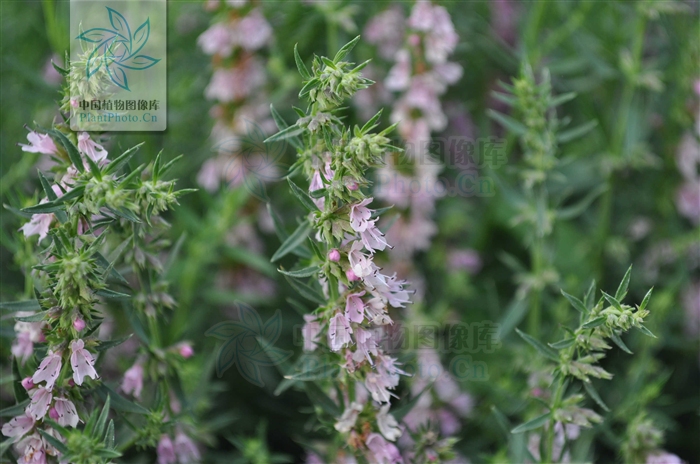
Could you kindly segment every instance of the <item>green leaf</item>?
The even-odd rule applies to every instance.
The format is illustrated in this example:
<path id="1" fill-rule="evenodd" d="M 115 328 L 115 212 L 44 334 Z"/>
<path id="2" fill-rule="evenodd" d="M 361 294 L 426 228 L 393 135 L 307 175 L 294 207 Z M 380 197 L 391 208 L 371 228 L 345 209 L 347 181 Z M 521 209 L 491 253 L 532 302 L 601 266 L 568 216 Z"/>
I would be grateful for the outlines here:
<path id="1" fill-rule="evenodd" d="M 129 339 L 134 335 L 129 333 L 129 335 L 119 339 L 114 340 L 102 341 L 95 348 L 96 351 L 100 352 L 119 345 L 123 343 Z"/>
<path id="2" fill-rule="evenodd" d="M 507 308 L 503 317 L 500 322 L 499 337 L 501 339 L 505 338 L 522 320 L 524 318 L 528 308 L 525 300 L 514 298 Z"/>
<path id="3" fill-rule="evenodd" d="M 360 132 L 364 134 L 372 128 L 379 119 L 383 113 L 383 109 L 381 109 L 369 120 L 368 120 L 360 130 Z"/>
<path id="4" fill-rule="evenodd" d="M 0 443 L 0 458 L 10 449 L 14 442 L 15 441 L 11 438 Z M 4 460 L 1 462 L 5 462 Z"/>
<path id="5" fill-rule="evenodd" d="M 639 310 L 645 310 L 650 300 L 652 294 L 653 288 L 653 287 L 649 289 L 649 290 L 643 299 L 642 302 L 639 307 Z"/>
<path id="6" fill-rule="evenodd" d="M 581 137 L 589 132 L 597 126 L 598 122 L 595 120 L 589 122 L 575 128 L 564 131 L 558 134 L 557 138 L 558 142 L 562 143 L 566 143 L 575 139 Z"/>
<path id="7" fill-rule="evenodd" d="M 353 49 L 360 40 L 360 36 L 359 35 L 353 39 L 342 47 L 336 54 L 333 60 L 334 63 L 337 63 L 344 59 L 347 54 Z"/>
<path id="8" fill-rule="evenodd" d="M 103 436 L 107 420 L 109 414 L 110 402 L 110 396 L 108 395 L 104 405 L 98 419 L 95 427 L 93 436 L 99 438 Z"/>
<path id="9" fill-rule="evenodd" d="M 524 333 L 516 328 L 515 331 L 529 344 L 539 352 L 539 353 L 553 361 L 558 362 L 559 358 L 557 352 L 553 350 L 539 341 L 529 335 Z"/>
<path id="10" fill-rule="evenodd" d="M 276 110 L 271 103 L 270 108 L 271 115 L 277 126 L 280 131 L 285 129 L 289 127 L 289 126 L 286 122 Z M 289 140 L 293 147 L 298 149 L 302 149 L 303 147 L 298 137 L 290 137 Z"/>
<path id="11" fill-rule="evenodd" d="M 312 228 L 311 224 L 307 221 L 303 221 L 295 231 L 285 240 L 277 251 L 273 255 L 270 261 L 275 262 L 291 252 L 305 241 Z"/>
<path id="12" fill-rule="evenodd" d="M 617 333 L 613 333 L 610 338 L 617 346 L 625 352 L 631 355 L 634 353 L 626 346 L 626 345 Z"/>
<path id="13" fill-rule="evenodd" d="M 601 325 L 606 321 L 606 317 L 604 316 L 600 316 L 584 324 L 583 324 L 582 328 L 587 329 L 591 329 L 597 327 Z"/>
<path id="14" fill-rule="evenodd" d="M 338 417 L 341 413 L 340 409 L 333 400 L 327 396 L 315 382 L 305 382 L 303 385 L 312 403 L 317 406 L 320 406 L 325 412 L 334 417 Z"/>
<path id="15" fill-rule="evenodd" d="M 619 301 L 623 300 L 627 294 L 627 292 L 631 276 L 632 266 L 630 265 L 623 278 L 615 294 L 615 298 Z"/>
<path id="16" fill-rule="evenodd" d="M 142 142 L 137 145 L 127 150 L 122 154 L 110 162 L 105 168 L 105 174 L 116 173 L 122 167 L 127 164 L 136 153 L 141 146 L 145 144 L 145 142 Z"/>
<path id="17" fill-rule="evenodd" d="M 119 292 L 114 291 L 106 288 L 103 288 L 96 291 L 95 294 L 103 297 L 109 299 L 130 299 L 131 295 Z"/>
<path id="18" fill-rule="evenodd" d="M 605 185 L 600 185 L 589 193 L 578 202 L 568 207 L 560 209 L 555 213 L 559 219 L 566 220 L 572 219 L 577 217 L 587 210 L 594 200 L 608 189 Z"/>
<path id="19" fill-rule="evenodd" d="M 405 402 L 397 404 L 395 408 L 391 412 L 395 419 L 399 422 L 413 409 L 420 399 L 422 395 L 431 389 L 433 385 L 431 382 L 429 385 L 424 388 L 421 392 L 416 395 L 411 399 Z"/>
<path id="20" fill-rule="evenodd" d="M 595 295 L 596 285 L 595 280 L 593 280 L 590 285 L 588 290 L 584 298 L 584 303 L 586 307 L 588 310 L 592 310 L 595 304 Z"/>
<path id="21" fill-rule="evenodd" d="M 298 50 L 298 44 L 295 44 L 294 49 L 294 57 L 297 68 L 304 81 L 305 80 L 308 80 L 312 77 L 300 56 Z"/>
<path id="22" fill-rule="evenodd" d="M 314 288 L 305 283 L 295 279 L 285 276 L 285 278 L 290 285 L 303 297 L 319 305 L 322 305 L 326 303 L 324 296 L 318 291 Z"/>
<path id="23" fill-rule="evenodd" d="M 0 417 L 12 417 L 20 415 L 24 413 L 26 407 L 29 403 L 29 399 L 26 399 L 21 402 L 15 405 L 0 410 Z"/>
<path id="24" fill-rule="evenodd" d="M 580 312 L 584 314 L 588 314 L 589 312 L 588 308 L 576 297 L 567 293 L 562 288 L 561 292 L 573 307 Z"/>
<path id="25" fill-rule="evenodd" d="M 45 316 L 45 312 L 40 312 L 40 313 L 28 316 L 16 317 L 15 316 L 15 320 L 23 322 L 39 322 L 44 320 Z"/>
<path id="26" fill-rule="evenodd" d="M 106 401 L 109 396 L 110 400 L 110 404 L 113 409 L 118 411 L 135 413 L 140 414 L 150 414 L 150 411 L 139 405 L 130 401 L 116 393 L 110 388 L 104 384 L 102 384 L 95 390 L 102 399 Z"/>
<path id="27" fill-rule="evenodd" d="M 6 312 L 34 311 L 40 311 L 42 308 L 37 300 L 26 300 L 24 301 L 20 301 L 0 303 L 0 308 Z"/>
<path id="28" fill-rule="evenodd" d="M 109 424 L 108 424 L 104 439 L 104 445 L 109 448 L 114 448 L 115 444 L 114 424 L 114 420 L 110 420 Z"/>
<path id="29" fill-rule="evenodd" d="M 292 180 L 288 178 L 288 181 L 293 194 L 302 204 L 309 212 L 314 212 L 318 211 L 318 208 L 313 202 L 307 193 L 295 184 Z"/>
<path id="30" fill-rule="evenodd" d="M 616 308 L 617 310 L 622 311 L 621 303 L 619 302 L 617 298 L 613 297 L 605 292 L 603 290 L 603 295 L 610 305 Z"/>
<path id="31" fill-rule="evenodd" d="M 302 127 L 295 124 L 290 126 L 285 129 L 280 131 L 264 140 L 263 143 L 270 143 L 278 141 L 287 139 L 298 135 L 303 133 L 306 129 Z"/>
<path id="32" fill-rule="evenodd" d="M 546 413 L 518 426 L 511 430 L 511 433 L 516 434 L 525 432 L 539 428 L 545 425 L 550 419 L 550 413 Z"/>
<path id="33" fill-rule="evenodd" d="M 641 325 L 637 327 L 642 333 L 648 336 L 653 338 L 657 338 L 650 330 L 643 325 Z"/>
<path id="34" fill-rule="evenodd" d="M 37 428 L 36 430 L 39 432 L 44 439 L 61 453 L 66 455 L 69 451 L 66 445 L 62 442 L 50 434 L 41 429 Z"/>
<path id="35" fill-rule="evenodd" d="M 38 175 L 43 188 L 49 201 L 56 201 L 58 198 L 57 194 L 54 191 L 49 182 L 45 177 L 41 171 L 38 171 Z M 65 223 L 67 220 L 67 214 L 63 211 L 56 211 L 55 215 L 60 223 Z"/>
<path id="36" fill-rule="evenodd" d="M 287 276 L 298 278 L 303 278 L 312 276 L 317 274 L 322 269 L 318 266 L 312 266 L 303 269 L 288 271 L 283 270 L 285 269 L 278 269 L 278 273 L 279 272 Z"/>
<path id="37" fill-rule="evenodd" d="M 509 116 L 493 110 L 487 110 L 487 115 L 498 122 L 502 125 L 507 129 L 512 132 L 516 135 L 520 136 L 524 135 L 527 131 L 527 127 L 518 121 Z"/>
<path id="38" fill-rule="evenodd" d="M 21 383 L 23 377 L 19 369 L 17 358 L 13 356 L 12 359 L 12 366 L 13 388 L 14 395 L 15 399 L 18 403 L 22 403 L 26 400 L 28 401 L 29 397 L 27 392 Z"/>
<path id="39" fill-rule="evenodd" d="M 555 343 L 548 343 L 549 346 L 553 348 L 558 350 L 567 348 L 571 346 L 575 343 L 575 339 L 573 338 L 568 338 Z"/>
<path id="40" fill-rule="evenodd" d="M 572 100 L 577 96 L 576 92 L 570 92 L 558 96 L 554 98 L 550 101 L 549 106 L 551 108 L 553 108 L 571 100 Z"/>
<path id="41" fill-rule="evenodd" d="M 591 382 L 583 382 L 584 387 L 586 391 L 589 395 L 601 408 L 607 412 L 611 411 L 610 410 L 600 397 L 598 393 L 593 386 Z"/>
<path id="42" fill-rule="evenodd" d="M 335 377 L 339 370 L 339 365 L 336 363 L 325 363 L 319 364 L 315 363 L 303 362 L 300 364 L 308 368 L 300 372 L 289 375 L 284 375 L 285 379 L 293 381 L 303 381 L 303 382 L 316 380 L 327 379 Z"/>
<path id="43" fill-rule="evenodd" d="M 65 149 L 72 163 L 79 172 L 83 173 L 85 170 L 82 158 L 77 148 L 64 134 L 57 130 L 52 130 L 48 132 L 55 138 L 58 139 L 61 144 Z"/>
<path id="44" fill-rule="evenodd" d="M 44 203 L 21 209 L 20 211 L 25 213 L 32 214 L 42 214 L 55 213 L 63 210 L 63 205 L 49 201 Z"/>

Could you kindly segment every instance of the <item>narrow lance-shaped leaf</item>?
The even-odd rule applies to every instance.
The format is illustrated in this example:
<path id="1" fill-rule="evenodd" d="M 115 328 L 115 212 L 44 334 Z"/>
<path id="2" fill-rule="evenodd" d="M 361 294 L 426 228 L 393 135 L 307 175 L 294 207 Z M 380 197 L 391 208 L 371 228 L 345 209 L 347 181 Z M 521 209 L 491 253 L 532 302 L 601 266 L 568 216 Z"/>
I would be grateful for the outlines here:
<path id="1" fill-rule="evenodd" d="M 622 301 L 625 297 L 627 293 L 628 288 L 631 276 L 632 266 L 630 266 L 626 272 L 615 294 L 615 300 Z"/>
<path id="2" fill-rule="evenodd" d="M 516 328 L 515 331 L 529 344 L 534 348 L 541 354 L 551 360 L 559 362 L 558 354 L 551 348 L 543 344 L 543 343 L 529 335 L 524 333 Z"/>
<path id="3" fill-rule="evenodd" d="M 275 262 L 288 254 L 304 242 L 307 236 L 310 232 L 312 228 L 310 223 L 308 221 L 304 221 L 299 226 L 282 244 L 278 250 L 273 255 L 270 262 Z"/>

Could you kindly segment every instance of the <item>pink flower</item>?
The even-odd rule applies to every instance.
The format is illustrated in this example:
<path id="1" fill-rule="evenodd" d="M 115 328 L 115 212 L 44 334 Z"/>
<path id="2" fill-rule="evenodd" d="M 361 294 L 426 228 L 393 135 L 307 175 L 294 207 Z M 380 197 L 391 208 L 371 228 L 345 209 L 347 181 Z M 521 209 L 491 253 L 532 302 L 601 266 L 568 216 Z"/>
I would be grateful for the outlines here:
<path id="1" fill-rule="evenodd" d="M 83 154 L 90 157 L 93 161 L 99 165 L 103 165 L 106 160 L 108 153 L 103 146 L 93 141 L 87 132 L 81 132 L 78 136 L 78 150 Z"/>
<path id="2" fill-rule="evenodd" d="M 377 424 L 381 433 L 387 440 L 394 441 L 401 436 L 402 432 L 395 418 L 389 412 L 390 404 L 386 404 L 381 406 L 380 410 L 377 415 Z"/>
<path id="3" fill-rule="evenodd" d="M 217 69 L 214 73 L 211 81 L 205 90 L 205 97 L 208 99 L 214 99 L 223 102 L 230 102 L 240 100 L 245 98 L 251 94 L 265 82 L 265 71 L 259 60 L 252 58 L 248 58 L 237 66 L 233 68 L 221 69 Z"/>
<path id="4" fill-rule="evenodd" d="M 341 416 L 334 426 L 337 431 L 341 433 L 347 433 L 354 427 L 359 414 L 363 410 L 363 405 L 356 402 L 352 402 L 350 406 L 346 408 Z"/>
<path id="5" fill-rule="evenodd" d="M 189 343 L 182 343 L 179 348 L 178 352 L 183 358 L 187 359 L 194 355 L 194 351 L 192 347 Z"/>
<path id="6" fill-rule="evenodd" d="M 332 351 L 337 351 L 352 341 L 350 335 L 353 333 L 352 329 L 344 315 L 340 311 L 331 318 L 328 333 L 328 342 Z"/>
<path id="7" fill-rule="evenodd" d="M 320 168 L 313 171 L 312 178 L 309 187 L 310 192 L 326 188 L 326 185 L 322 177 Z M 322 173 L 326 182 L 331 182 L 334 176 L 334 172 L 331 168 L 330 160 L 327 160 L 324 164 Z M 320 210 L 323 210 L 325 205 L 325 200 L 324 196 L 319 198 L 312 198 L 312 200 Z"/>
<path id="8" fill-rule="evenodd" d="M 85 321 L 81 318 L 79 317 L 74 320 L 73 325 L 74 329 L 79 332 L 80 332 L 85 329 L 86 325 Z"/>
<path id="9" fill-rule="evenodd" d="M 444 62 L 457 45 L 459 38 L 455 31 L 449 14 L 445 8 L 440 6 L 433 6 L 428 0 L 419 0 L 415 5 L 408 20 L 408 26 L 416 30 L 425 32 L 425 49 L 426 59 L 432 63 L 439 63 Z"/>
<path id="10" fill-rule="evenodd" d="M 143 386 L 143 366 L 138 362 L 137 362 L 125 372 L 121 387 L 123 392 L 127 394 L 133 394 L 135 398 L 140 398 L 141 393 Z"/>
<path id="11" fill-rule="evenodd" d="M 372 366 L 374 364 L 370 355 L 376 356 L 378 354 L 376 341 L 374 341 L 372 332 L 358 327 L 355 331 L 355 338 L 357 347 L 353 359 L 356 362 L 361 362 L 365 357 Z"/>
<path id="12" fill-rule="evenodd" d="M 677 193 L 676 199 L 676 203 L 679 213 L 689 219 L 694 224 L 700 224 L 700 180 L 696 181 L 690 181 L 681 186 Z"/>
<path id="13" fill-rule="evenodd" d="M 687 334 L 691 336 L 696 336 L 700 334 L 700 281 L 692 283 L 683 292 L 681 298 L 685 314 L 685 329 Z"/>
<path id="14" fill-rule="evenodd" d="M 482 265 L 479 255 L 474 249 L 465 249 L 463 250 L 453 250 L 449 253 L 448 264 L 449 268 L 453 270 L 465 270 L 471 274 L 475 274 L 478 273 Z"/>
<path id="15" fill-rule="evenodd" d="M 332 262 L 339 262 L 341 257 L 340 252 L 336 249 L 332 249 L 328 254 L 328 259 Z"/>
<path id="16" fill-rule="evenodd" d="M 233 35 L 228 26 L 222 23 L 216 23 L 199 36 L 196 43 L 201 47 L 203 52 L 208 55 L 213 55 L 217 54 L 223 57 L 228 57 L 231 53 L 233 49 Z"/>
<path id="17" fill-rule="evenodd" d="M 181 431 L 178 431 L 175 437 L 174 445 L 176 454 L 178 455 L 178 461 L 182 464 L 187 464 L 200 462 L 201 457 L 198 449 L 194 441 Z"/>
<path id="18" fill-rule="evenodd" d="M 367 292 L 363 291 L 358 293 L 349 294 L 346 299 L 346 304 L 345 315 L 350 321 L 360 323 L 364 320 L 364 305 L 361 298 Z"/>
<path id="19" fill-rule="evenodd" d="M 385 325 L 391 323 L 391 320 L 386 311 L 386 303 L 380 297 L 374 297 L 367 301 L 365 308 L 365 312 L 367 317 L 373 324 L 378 325 Z"/>
<path id="20" fill-rule="evenodd" d="M 380 55 L 386 59 L 392 58 L 401 45 L 404 34 L 404 18 L 400 8 L 396 7 L 392 7 L 377 15 L 368 22 L 364 32 L 364 36 L 369 43 L 378 45 Z"/>
<path id="21" fill-rule="evenodd" d="M 70 360 L 73 371 L 73 380 L 78 385 L 82 385 L 84 377 L 89 377 L 95 380 L 98 376 L 94 368 L 94 363 L 95 361 L 91 353 L 85 349 L 83 340 L 78 339 L 72 341 L 70 344 L 71 353 Z"/>
<path id="22" fill-rule="evenodd" d="M 33 214 L 29 222 L 18 229 L 23 231 L 25 237 L 29 237 L 33 235 L 39 235 L 39 243 L 47 236 L 50 226 L 54 218 L 54 213 L 40 213 L 36 214 Z M 44 203 L 48 200 L 44 200 L 39 203 Z"/>
<path id="23" fill-rule="evenodd" d="M 1 430 L 3 435 L 11 438 L 13 442 L 16 442 L 29 431 L 33 428 L 35 421 L 32 417 L 25 412 L 24 414 L 15 417 L 3 425 Z"/>
<path id="24" fill-rule="evenodd" d="M 657 451 L 656 453 L 650 454 L 646 457 L 645 464 L 683 464 L 684 461 L 675 455 L 662 450 Z"/>
<path id="25" fill-rule="evenodd" d="M 351 249 L 348 255 L 349 260 L 352 270 L 357 277 L 362 278 L 370 275 L 376 270 L 373 263 L 362 251 L 363 245 L 361 241 L 356 241 L 351 245 Z"/>
<path id="26" fill-rule="evenodd" d="M 74 428 L 78 425 L 79 417 L 73 402 L 64 398 L 55 398 L 54 408 L 51 409 L 55 412 L 57 417 L 53 419 L 63 426 L 69 426 Z"/>
<path id="27" fill-rule="evenodd" d="M 352 269 L 348 269 L 347 271 L 346 269 L 346 276 L 349 282 L 360 280 L 359 279 Z"/>
<path id="28" fill-rule="evenodd" d="M 375 226 L 376 220 L 371 221 L 367 221 L 367 229 L 359 233 L 362 241 L 362 242 L 367 250 L 372 253 L 378 250 L 384 250 L 388 245 L 383 233 Z"/>
<path id="29" fill-rule="evenodd" d="M 62 356 L 49 350 L 47 355 L 41 362 L 37 370 L 31 380 L 36 384 L 43 381 L 47 382 L 45 386 L 47 390 L 51 391 L 60 373 L 62 365 Z"/>
<path id="30" fill-rule="evenodd" d="M 371 463 L 382 464 L 389 464 L 402 463 L 403 460 L 397 447 L 391 443 L 386 441 L 379 433 L 370 433 L 366 441 L 366 444 L 371 454 L 367 457 Z"/>
<path id="31" fill-rule="evenodd" d="M 48 463 L 46 455 L 48 447 L 41 436 L 36 431 L 32 434 L 27 436 L 15 445 L 15 447 L 21 455 L 17 462 L 20 464 L 46 464 Z M 52 429 L 49 428 L 47 432 L 50 433 Z"/>
<path id="32" fill-rule="evenodd" d="M 53 141 L 49 135 L 38 133 L 34 131 L 31 131 L 26 135 L 30 145 L 22 144 L 18 144 L 22 147 L 22 151 L 34 153 L 51 154 L 56 154 L 57 149 Z"/>
<path id="33" fill-rule="evenodd" d="M 157 452 L 158 464 L 175 464 L 177 460 L 174 447 L 172 442 L 169 436 L 164 434 L 161 437 L 157 446 Z"/>
<path id="34" fill-rule="evenodd" d="M 261 13 L 259 9 L 254 9 L 238 22 L 235 28 L 235 35 L 237 43 L 244 49 L 248 51 L 252 51 L 260 49 L 268 43 L 272 35 L 272 29 Z"/>
<path id="35" fill-rule="evenodd" d="M 313 351 L 317 348 L 317 343 L 321 330 L 320 324 L 315 315 L 310 314 L 306 314 L 304 317 L 305 323 L 302 329 L 302 333 L 304 345 L 304 351 Z"/>
<path id="36" fill-rule="evenodd" d="M 12 345 L 11 350 L 12 353 L 23 365 L 28 358 L 32 356 L 34 343 L 45 341 L 42 330 L 44 322 L 29 322 L 17 321 L 14 326 L 17 336 Z M 15 314 L 20 317 L 33 315 L 34 313 L 26 311 L 22 311 Z"/>
<path id="37" fill-rule="evenodd" d="M 31 401 L 26 411 L 36 420 L 44 418 L 49 409 L 49 406 L 52 400 L 52 392 L 44 387 L 39 387 L 39 388 L 30 392 Z"/>
<path id="38" fill-rule="evenodd" d="M 373 198 L 366 198 L 360 202 L 352 205 L 350 209 L 350 222 L 352 229 L 356 232 L 362 232 L 366 230 L 369 225 L 369 221 L 372 211 L 365 206 L 372 202 Z"/>
<path id="39" fill-rule="evenodd" d="M 412 74 L 412 69 L 410 52 L 404 48 L 396 54 L 396 62 L 392 68 L 391 68 L 385 81 L 386 88 L 393 91 L 398 91 L 407 89 L 410 83 Z"/>

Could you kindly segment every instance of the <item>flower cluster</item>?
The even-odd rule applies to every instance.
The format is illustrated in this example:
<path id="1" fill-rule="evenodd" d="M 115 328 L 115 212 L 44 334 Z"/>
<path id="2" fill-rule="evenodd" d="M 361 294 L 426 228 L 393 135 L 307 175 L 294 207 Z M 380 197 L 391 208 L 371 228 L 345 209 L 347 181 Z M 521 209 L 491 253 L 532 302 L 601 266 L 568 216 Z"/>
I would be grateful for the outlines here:
<path id="1" fill-rule="evenodd" d="M 434 211 L 435 194 L 424 189 L 406 191 L 405 186 L 417 181 L 417 185 L 435 185 L 441 169 L 439 163 L 431 159 L 428 152 L 432 132 L 444 130 L 448 122 L 440 101 L 448 86 L 455 83 L 462 77 L 462 67 L 447 60 L 459 41 L 447 9 L 422 0 L 415 3 L 408 20 L 404 19 L 399 9 L 391 8 L 374 18 L 367 26 L 368 38 L 379 46 L 383 55 L 390 55 L 395 63 L 389 72 L 384 84 L 388 90 L 400 93 L 391 116 L 392 120 L 398 124 L 398 131 L 406 143 L 406 159 L 394 156 L 380 172 L 379 179 L 389 179 L 377 187 L 377 196 L 388 202 L 406 210 L 406 214 L 397 220 L 389 235 L 393 242 L 398 243 L 397 254 L 406 257 L 429 247 L 431 238 L 437 230 L 431 218 Z M 397 35 L 405 30 L 402 36 Z"/>
<path id="2" fill-rule="evenodd" d="M 211 81 L 205 90 L 205 97 L 218 103 L 209 111 L 215 122 L 212 132 L 213 145 L 217 155 L 204 163 L 198 175 L 198 184 L 210 191 L 216 191 L 222 182 L 232 186 L 242 185 L 248 176 L 254 176 L 264 181 L 276 177 L 276 168 L 261 143 L 264 136 L 254 140 L 256 132 L 270 133 L 274 131 L 274 123 L 270 118 L 264 90 L 266 75 L 264 65 L 259 54 L 270 42 L 273 30 L 264 17 L 261 8 L 251 6 L 244 2 L 215 2 L 207 5 L 208 9 L 218 12 L 215 21 L 198 39 L 198 43 L 204 53 L 213 57 L 214 72 Z M 252 122 L 257 120 L 258 127 Z"/>
<path id="3" fill-rule="evenodd" d="M 290 180 L 291 189 L 310 213 L 272 258 L 274 262 L 292 251 L 313 230 L 317 231 L 311 243 L 316 254 L 305 269 L 283 271 L 297 287 L 296 279 L 316 276 L 324 292 L 311 300 L 320 304 L 318 308 L 306 316 L 303 330 L 305 351 L 316 351 L 326 346 L 342 368 L 332 380 L 342 393 L 341 401 L 342 411 L 335 419 L 335 430 L 341 434 L 351 453 L 364 455 L 370 462 L 387 463 L 400 462 L 402 458 L 393 442 L 402 434 L 396 419 L 389 412 L 389 404 L 403 372 L 395 360 L 380 347 L 382 328 L 393 323 L 388 308 L 404 308 L 411 298 L 404 282 L 395 275 L 384 275 L 374 261 L 375 254 L 390 247 L 377 224 L 379 212 L 370 207 L 373 199 L 364 194 L 363 187 L 367 186 L 366 170 L 380 162 L 387 151 L 392 149 L 386 136 L 393 127 L 373 134 L 380 113 L 362 127 L 356 126 L 351 130 L 341 124 L 338 114 L 343 100 L 371 83 L 358 72 L 364 65 L 356 66 L 343 60 L 358 41 L 359 37 L 342 48 L 333 59 L 316 56 L 310 73 L 295 50 L 296 62 L 305 84 L 300 94 L 309 98 L 311 105 L 294 125 L 288 126 L 274 113 L 281 131 L 269 138 L 268 143 L 287 138 L 297 148 L 298 160 L 291 168 L 292 174 L 301 171 L 309 178 L 308 194 Z"/>

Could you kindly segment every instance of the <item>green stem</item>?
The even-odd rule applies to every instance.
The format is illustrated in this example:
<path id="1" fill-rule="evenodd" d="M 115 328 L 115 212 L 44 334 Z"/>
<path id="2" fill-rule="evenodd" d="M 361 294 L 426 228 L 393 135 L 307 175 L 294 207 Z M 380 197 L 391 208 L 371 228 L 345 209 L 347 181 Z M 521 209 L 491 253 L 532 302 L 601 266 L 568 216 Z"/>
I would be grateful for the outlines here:
<path id="1" fill-rule="evenodd" d="M 604 166 L 605 183 L 607 187 L 602 199 L 596 236 L 597 250 L 596 274 L 599 281 L 603 280 L 604 274 L 605 248 L 610 231 L 613 198 L 615 165 L 625 156 L 625 141 L 631 106 L 635 95 L 636 77 L 640 70 L 646 24 L 646 15 L 639 14 L 637 21 L 632 49 L 633 70 L 634 76 L 628 76 L 624 84 L 623 92 L 620 101 L 619 111 L 611 145 L 611 157 L 617 162 L 610 166 Z"/>

